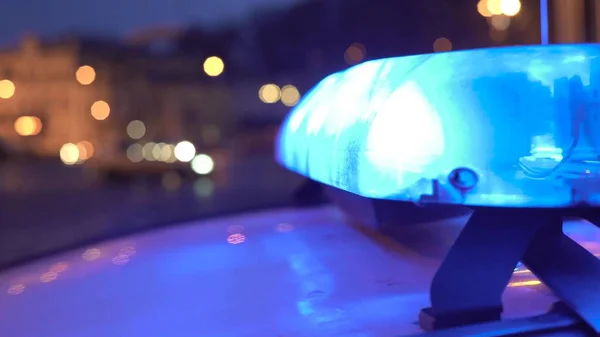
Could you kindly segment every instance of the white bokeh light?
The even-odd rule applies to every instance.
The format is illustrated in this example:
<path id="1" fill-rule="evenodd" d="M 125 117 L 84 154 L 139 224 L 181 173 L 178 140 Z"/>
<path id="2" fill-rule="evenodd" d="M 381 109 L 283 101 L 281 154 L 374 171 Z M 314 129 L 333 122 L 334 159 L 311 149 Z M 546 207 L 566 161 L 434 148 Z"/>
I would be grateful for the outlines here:
<path id="1" fill-rule="evenodd" d="M 193 171 L 198 174 L 200 175 L 204 175 L 208 174 L 212 172 L 214 168 L 214 162 L 212 158 L 208 155 L 204 154 L 200 154 L 196 156 L 195 156 L 191 162 L 191 166 Z"/>
<path id="2" fill-rule="evenodd" d="M 175 146 L 174 150 L 174 154 L 176 158 L 176 159 L 182 162 L 188 162 L 192 160 L 196 154 L 196 150 L 194 145 L 191 142 L 187 141 L 182 141 Z"/>

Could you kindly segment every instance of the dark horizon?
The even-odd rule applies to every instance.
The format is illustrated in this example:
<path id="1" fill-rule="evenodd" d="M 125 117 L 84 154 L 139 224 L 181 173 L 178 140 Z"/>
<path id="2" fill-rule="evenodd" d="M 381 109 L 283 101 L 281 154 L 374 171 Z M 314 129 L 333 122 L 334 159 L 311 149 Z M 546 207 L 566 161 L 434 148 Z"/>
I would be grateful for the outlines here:
<path id="1" fill-rule="evenodd" d="M 4 7 L 0 12 L 0 47 L 15 43 L 26 34 L 34 34 L 41 37 L 56 36 L 71 32 L 87 33 L 112 37 L 123 37 L 141 30 L 164 26 L 200 26 L 207 29 L 217 28 L 241 22 L 258 11 L 265 9 L 290 6 L 307 0 L 226 0 L 218 2 L 179 0 L 171 1 L 153 0 L 142 3 L 138 0 L 129 0 L 125 1 L 111 0 L 100 2 L 75 2 L 68 0 L 56 0 L 51 3 L 39 0 L 26 0 Z"/>

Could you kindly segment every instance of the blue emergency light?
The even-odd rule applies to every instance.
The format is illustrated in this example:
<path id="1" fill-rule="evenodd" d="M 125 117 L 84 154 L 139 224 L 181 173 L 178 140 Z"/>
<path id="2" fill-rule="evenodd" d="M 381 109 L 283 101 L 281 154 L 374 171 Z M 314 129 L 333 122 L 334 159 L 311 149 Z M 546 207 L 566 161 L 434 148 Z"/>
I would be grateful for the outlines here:
<path id="1" fill-rule="evenodd" d="M 316 85 L 290 113 L 281 128 L 277 144 L 277 159 L 285 167 L 318 182 L 365 197 L 425 203 L 462 204 L 472 206 L 533 207 L 565 207 L 582 204 L 600 205 L 600 96 L 600 46 L 591 44 L 577 45 L 542 45 L 484 49 L 399 57 L 370 61 L 329 76 Z"/>

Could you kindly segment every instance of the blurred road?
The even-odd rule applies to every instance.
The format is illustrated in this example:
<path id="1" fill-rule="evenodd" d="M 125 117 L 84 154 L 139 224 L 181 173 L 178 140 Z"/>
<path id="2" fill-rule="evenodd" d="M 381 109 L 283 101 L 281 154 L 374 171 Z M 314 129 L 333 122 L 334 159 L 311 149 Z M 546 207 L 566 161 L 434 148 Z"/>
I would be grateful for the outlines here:
<path id="1" fill-rule="evenodd" d="M 4 166 L 0 171 L 0 269 L 56 251 L 175 222 L 222 214 L 286 204 L 293 190 L 300 183 L 301 179 L 279 167 L 270 157 L 254 157 L 232 164 L 222 176 L 213 178 L 201 177 L 194 181 L 184 182 L 174 181 L 167 189 L 159 182 L 108 185 L 91 183 L 92 177 L 80 168 L 65 168 L 58 164 L 30 165 L 17 164 Z"/>

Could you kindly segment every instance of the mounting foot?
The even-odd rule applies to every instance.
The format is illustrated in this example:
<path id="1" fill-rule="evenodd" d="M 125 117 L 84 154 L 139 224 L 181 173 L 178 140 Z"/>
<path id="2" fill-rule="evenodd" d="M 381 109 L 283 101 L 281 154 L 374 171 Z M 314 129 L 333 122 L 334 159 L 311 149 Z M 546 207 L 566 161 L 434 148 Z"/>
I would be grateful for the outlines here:
<path id="1" fill-rule="evenodd" d="M 469 312 L 468 311 L 462 312 L 454 312 L 436 315 L 432 309 L 433 308 L 423 308 L 419 314 L 419 324 L 422 329 L 426 331 L 431 331 L 450 328 L 460 326 L 487 322 L 500 320 L 503 309 L 500 305 L 499 307 L 484 309 L 478 309 L 477 311 Z"/>
<path id="2" fill-rule="evenodd" d="M 568 210 L 554 209 L 520 209 L 483 207 L 476 209 L 454 243 L 434 277 L 430 289 L 431 307 L 423 310 L 419 316 L 420 327 L 428 331 L 468 325 L 499 320 L 502 309 L 501 297 L 516 265 L 521 260 L 561 301 L 560 307 L 568 307 L 572 313 L 583 321 L 595 332 L 600 332 L 600 261 L 594 256 L 562 232 L 562 217 L 569 214 Z"/>

